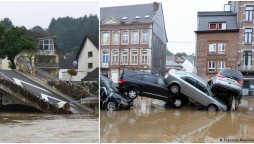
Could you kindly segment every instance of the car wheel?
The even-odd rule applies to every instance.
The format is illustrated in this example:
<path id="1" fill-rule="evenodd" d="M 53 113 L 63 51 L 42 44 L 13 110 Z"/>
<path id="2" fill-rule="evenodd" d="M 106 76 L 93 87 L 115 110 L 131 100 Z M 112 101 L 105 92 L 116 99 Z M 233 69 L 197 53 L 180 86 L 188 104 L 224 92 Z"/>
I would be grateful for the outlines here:
<path id="1" fill-rule="evenodd" d="M 212 104 L 207 106 L 207 111 L 211 112 L 215 112 L 219 109 L 216 108 L 218 107 Z"/>
<path id="2" fill-rule="evenodd" d="M 181 107 L 183 103 L 181 98 L 174 98 L 172 102 L 173 106 L 176 108 L 180 108 Z"/>
<path id="3" fill-rule="evenodd" d="M 127 91 L 129 92 L 127 94 L 129 98 L 134 99 L 138 96 L 137 90 L 135 89 L 131 89 Z"/>
<path id="4" fill-rule="evenodd" d="M 111 111 L 116 110 L 117 106 L 117 103 L 115 101 L 111 100 L 112 101 L 109 101 L 106 105 L 107 110 Z"/>
<path id="5" fill-rule="evenodd" d="M 180 86 L 177 84 L 171 84 L 169 88 L 169 89 L 172 94 L 176 94 L 175 95 L 180 93 Z"/>

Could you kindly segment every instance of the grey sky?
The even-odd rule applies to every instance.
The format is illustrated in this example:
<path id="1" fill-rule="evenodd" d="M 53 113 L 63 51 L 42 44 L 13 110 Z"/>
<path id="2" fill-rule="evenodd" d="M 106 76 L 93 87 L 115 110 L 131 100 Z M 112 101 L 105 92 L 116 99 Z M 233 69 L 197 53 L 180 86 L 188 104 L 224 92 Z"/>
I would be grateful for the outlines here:
<path id="1" fill-rule="evenodd" d="M 44 29 L 48 27 L 52 18 L 64 17 L 68 16 L 76 18 L 81 17 L 85 15 L 96 14 L 99 16 L 99 2 L 94 0 L 95 1 L 89 0 L 91 1 L 14 1 L 0 1 L 0 20 L 1 20 L 6 17 L 10 18 L 14 25 L 17 26 L 24 26 L 28 29 L 29 29 L 37 25 L 41 26 Z"/>
<path id="2" fill-rule="evenodd" d="M 189 54 L 195 53 L 195 42 L 196 40 L 194 31 L 197 30 L 197 11 L 224 11 L 224 4 L 226 4 L 229 2 L 226 0 L 158 0 L 156 2 L 162 2 L 165 22 L 168 39 L 169 43 L 167 45 L 169 50 L 174 53 L 181 52 L 185 52 Z M 156 0 L 145 0 L 141 1 L 135 0 L 100 0 L 100 7 L 105 7 L 123 5 L 130 5 L 144 3 L 152 3 Z"/>

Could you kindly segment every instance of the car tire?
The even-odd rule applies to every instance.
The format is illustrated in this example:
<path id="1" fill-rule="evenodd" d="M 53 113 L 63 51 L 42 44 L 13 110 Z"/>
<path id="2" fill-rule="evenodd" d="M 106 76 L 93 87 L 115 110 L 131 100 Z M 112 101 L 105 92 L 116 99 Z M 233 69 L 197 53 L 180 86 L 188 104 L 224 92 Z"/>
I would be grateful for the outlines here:
<path id="1" fill-rule="evenodd" d="M 174 83 L 173 85 L 172 83 L 169 87 L 169 89 L 170 93 L 176 95 L 180 93 L 180 86 L 178 84 Z"/>
<path id="2" fill-rule="evenodd" d="M 214 104 L 211 104 L 207 106 L 207 111 L 211 112 L 215 112 L 218 111 L 217 105 L 216 107 Z"/>
<path id="3" fill-rule="evenodd" d="M 132 88 L 128 90 L 127 94 L 129 98 L 134 99 L 138 96 L 138 91 L 136 89 Z"/>
<path id="4" fill-rule="evenodd" d="M 108 102 L 107 101 L 106 108 L 107 110 L 112 111 L 117 109 L 117 103 L 115 101 L 111 100 Z"/>
<path id="5" fill-rule="evenodd" d="M 183 102 L 181 98 L 177 97 L 173 99 L 172 102 L 173 107 L 178 108 L 180 108 L 182 106 Z"/>

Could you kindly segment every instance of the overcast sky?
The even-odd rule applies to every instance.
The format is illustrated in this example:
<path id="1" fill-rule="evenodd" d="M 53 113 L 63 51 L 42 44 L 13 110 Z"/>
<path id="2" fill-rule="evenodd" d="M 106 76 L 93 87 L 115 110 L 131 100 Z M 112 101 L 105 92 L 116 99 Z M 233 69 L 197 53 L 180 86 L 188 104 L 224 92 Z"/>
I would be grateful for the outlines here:
<path id="1" fill-rule="evenodd" d="M 0 20 L 7 17 L 10 18 L 13 23 L 13 25 L 18 26 L 24 26 L 28 29 L 29 29 L 37 25 L 41 26 L 43 29 L 48 28 L 52 18 L 64 17 L 68 16 L 76 18 L 81 17 L 85 15 L 96 14 L 99 16 L 99 3 L 98 1 L 94 1 L 90 0 L 92 1 L 14 1 L 9 2 L 7 1 L 0 1 Z"/>
<path id="2" fill-rule="evenodd" d="M 162 2 L 163 9 L 167 35 L 169 41 L 167 45 L 169 50 L 174 53 L 181 52 L 185 52 L 189 54 L 195 53 L 195 33 L 193 32 L 197 30 L 197 11 L 224 11 L 224 4 L 226 4 L 229 2 L 226 0 L 159 0 L 156 2 Z M 147 3 L 151 3 L 157 0 L 144 0 L 140 1 L 136 0 L 100 0 L 100 7 L 105 7 L 123 5 L 129 5 Z"/>

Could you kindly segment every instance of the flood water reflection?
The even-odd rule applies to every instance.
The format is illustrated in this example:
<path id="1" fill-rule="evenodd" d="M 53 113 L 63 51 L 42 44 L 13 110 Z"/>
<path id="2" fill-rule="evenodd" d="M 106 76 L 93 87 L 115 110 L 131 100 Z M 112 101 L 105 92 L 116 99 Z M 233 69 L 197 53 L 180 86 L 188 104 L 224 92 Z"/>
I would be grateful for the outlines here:
<path id="1" fill-rule="evenodd" d="M 254 143 L 254 114 L 253 110 L 254 102 L 254 98 L 244 98 L 237 112 L 208 112 L 204 110 L 196 110 L 189 106 L 184 106 L 182 109 L 166 108 L 159 102 L 154 102 L 154 100 L 144 98 L 135 101 L 133 110 L 117 111 L 110 112 L 102 110 L 100 116 L 101 129 L 100 130 L 101 142 L 173 142 L 250 142 Z"/>
<path id="2" fill-rule="evenodd" d="M 43 142 L 52 143 L 82 143 L 87 142 L 85 143 L 99 142 L 99 121 L 98 116 L 80 115 L 55 115 L 32 113 L 8 113 L 0 112 L 0 132 L 1 130 L 0 141 L 1 143 L 12 142 L 24 142 L 28 143 L 33 142 L 39 143 Z"/>

